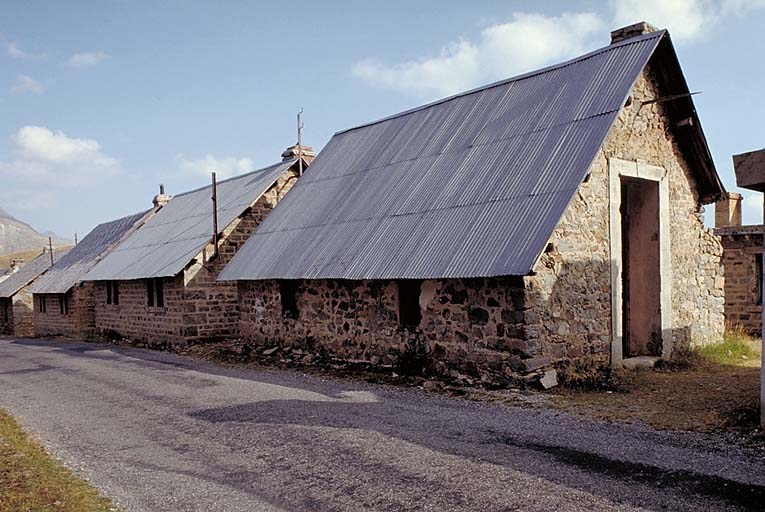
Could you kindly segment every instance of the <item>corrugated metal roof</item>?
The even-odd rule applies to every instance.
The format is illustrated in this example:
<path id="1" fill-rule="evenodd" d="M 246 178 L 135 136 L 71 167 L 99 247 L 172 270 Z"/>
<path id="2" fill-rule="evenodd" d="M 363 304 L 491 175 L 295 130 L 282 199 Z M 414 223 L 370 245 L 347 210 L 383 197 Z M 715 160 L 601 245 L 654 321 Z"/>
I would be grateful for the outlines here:
<path id="1" fill-rule="evenodd" d="M 98 225 L 61 259 L 43 276 L 32 287 L 32 292 L 36 294 L 54 294 L 65 293 L 82 279 L 97 264 L 99 260 L 150 212 L 145 211 L 140 213 L 128 216 Z"/>
<path id="2" fill-rule="evenodd" d="M 221 274 L 220 280 L 291 278 L 366 279 L 468 277 L 528 274 L 582 181 L 634 83 L 666 32 L 660 31 L 601 49 L 569 62 L 481 88 L 357 128 L 337 133 L 286 197 L 275 208 Z"/>
<path id="3" fill-rule="evenodd" d="M 9 298 L 16 294 L 20 289 L 32 282 L 51 267 L 50 256 L 49 252 L 44 252 L 33 260 L 23 265 L 21 269 L 12 274 L 6 279 L 0 283 L 0 298 Z M 69 250 L 54 250 L 54 262 L 59 261 Z"/>
<path id="4" fill-rule="evenodd" d="M 177 195 L 94 267 L 87 275 L 85 280 L 124 280 L 157 277 L 169 277 L 177 275 L 212 240 L 212 214 L 211 185 Z M 289 160 L 255 171 L 218 182 L 217 186 L 218 202 L 218 224 L 221 231 L 232 222 L 275 183 L 278 178 L 298 160 Z"/>

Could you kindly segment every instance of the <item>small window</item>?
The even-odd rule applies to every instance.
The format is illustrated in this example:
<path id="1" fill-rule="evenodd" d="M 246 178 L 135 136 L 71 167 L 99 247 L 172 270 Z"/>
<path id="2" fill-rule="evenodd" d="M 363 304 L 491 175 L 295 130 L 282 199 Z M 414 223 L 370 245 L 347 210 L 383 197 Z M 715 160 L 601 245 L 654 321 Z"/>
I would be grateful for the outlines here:
<path id="1" fill-rule="evenodd" d="M 763 254 L 761 253 L 756 255 L 755 256 L 755 276 L 756 282 L 755 286 L 756 294 L 756 305 L 762 305 L 763 297 Z"/>
<path id="2" fill-rule="evenodd" d="M 119 289 L 117 281 L 106 281 L 106 295 L 107 293 L 106 303 L 108 304 L 119 305 Z"/>
<path id="3" fill-rule="evenodd" d="M 164 307 L 164 293 L 163 278 L 155 278 L 155 298 L 156 298 L 155 302 L 157 307 Z"/>
<path id="4" fill-rule="evenodd" d="M 46 313 L 46 299 L 45 295 L 40 295 L 38 299 L 38 305 L 40 314 L 41 313 Z"/>
<path id="5" fill-rule="evenodd" d="M 403 280 L 398 281 L 399 303 L 399 322 L 402 327 L 412 330 L 420 325 L 421 318 L 421 311 L 419 302 L 421 289 L 421 281 L 417 280 Z"/>
<path id="6" fill-rule="evenodd" d="M 154 307 L 155 302 L 154 301 L 154 279 L 149 279 L 146 281 L 147 295 L 147 302 L 149 307 Z"/>
<path id="7" fill-rule="evenodd" d="M 162 278 L 154 278 L 146 280 L 147 292 L 147 302 L 149 307 L 164 307 L 164 284 Z"/>
<path id="8" fill-rule="evenodd" d="M 279 282 L 282 312 L 283 318 L 288 318 L 297 319 L 299 315 L 299 312 L 297 304 L 297 293 L 299 286 L 299 281 L 295 280 L 283 280 Z"/>
<path id="9" fill-rule="evenodd" d="M 68 315 L 69 311 L 68 304 L 68 298 L 66 295 L 62 294 L 60 295 L 59 296 L 59 300 L 60 314 L 63 315 Z"/>

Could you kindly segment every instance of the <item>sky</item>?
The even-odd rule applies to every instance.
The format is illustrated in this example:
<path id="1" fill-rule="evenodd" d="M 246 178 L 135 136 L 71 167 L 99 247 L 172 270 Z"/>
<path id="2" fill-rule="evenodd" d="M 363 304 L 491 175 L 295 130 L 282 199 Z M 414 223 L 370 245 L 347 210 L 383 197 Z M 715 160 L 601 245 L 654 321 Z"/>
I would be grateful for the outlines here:
<path id="1" fill-rule="evenodd" d="M 276 163 L 285 147 L 296 143 L 296 112 L 304 109 L 303 142 L 320 150 L 335 132 L 480 85 L 574 57 L 609 43 L 610 30 L 641 20 L 669 29 L 691 90 L 702 92 L 693 97 L 718 170 L 727 189 L 744 193 L 744 222 L 761 223 L 763 195 L 736 189 L 730 155 L 765 147 L 765 103 L 761 101 L 763 38 L 759 35 L 765 20 L 765 0 L 460 1 L 390 0 L 383 2 L 271 2 L 166 0 L 162 2 L 119 0 L 55 2 L 0 0 L 0 207 L 40 230 L 50 230 L 67 237 L 81 236 L 100 223 L 149 208 L 161 182 L 171 195 L 207 184 L 214 169 L 221 178 Z M 707 207 L 707 219 L 710 224 L 712 207 Z"/>

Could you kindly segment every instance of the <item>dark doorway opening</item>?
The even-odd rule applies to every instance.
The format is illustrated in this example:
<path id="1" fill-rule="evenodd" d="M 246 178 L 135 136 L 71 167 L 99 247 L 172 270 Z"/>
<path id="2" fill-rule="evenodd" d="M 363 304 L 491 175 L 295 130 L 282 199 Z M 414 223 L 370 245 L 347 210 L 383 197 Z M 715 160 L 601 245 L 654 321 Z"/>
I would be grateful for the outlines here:
<path id="1" fill-rule="evenodd" d="M 660 356 L 662 349 L 661 311 L 661 291 L 659 225 L 659 182 L 633 178 L 622 178 L 621 191 L 622 256 L 623 354 L 625 358 L 643 356 Z"/>

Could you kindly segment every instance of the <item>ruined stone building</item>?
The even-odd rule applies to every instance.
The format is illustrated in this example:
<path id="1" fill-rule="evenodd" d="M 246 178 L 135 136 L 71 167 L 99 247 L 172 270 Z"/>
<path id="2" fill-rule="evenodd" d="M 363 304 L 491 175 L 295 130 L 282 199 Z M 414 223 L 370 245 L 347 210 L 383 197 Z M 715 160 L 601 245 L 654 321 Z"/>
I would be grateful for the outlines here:
<path id="1" fill-rule="evenodd" d="M 52 263 L 50 253 L 44 250 L 41 254 L 31 261 L 25 264 L 18 261 L 12 261 L 9 274 L 0 283 L 0 335 L 10 335 L 24 337 L 30 337 L 34 335 L 34 306 L 31 288 L 40 277 L 51 268 Z M 67 250 L 54 250 L 52 259 L 54 263 L 66 254 Z"/>
<path id="2" fill-rule="evenodd" d="M 272 166 L 218 182 L 216 186 L 217 210 L 213 208 L 212 185 L 174 196 L 171 200 L 94 267 L 86 277 L 95 289 L 95 327 L 99 336 L 124 338 L 158 347 L 197 340 L 231 336 L 237 334 L 238 308 L 236 284 L 215 282 L 219 272 L 249 237 L 255 228 L 297 180 L 300 167 L 307 167 L 314 155 L 309 147 L 304 147 L 302 165 L 297 158 L 297 147 L 291 147 L 283 155 L 283 161 Z M 218 232 L 214 231 L 213 211 L 217 211 Z"/>
<path id="3" fill-rule="evenodd" d="M 437 371 L 509 375 L 530 358 L 570 359 L 590 355 L 614 364 L 670 358 L 676 350 L 721 339 L 723 328 L 723 282 L 720 241 L 702 224 L 702 205 L 717 201 L 724 193 L 668 32 L 641 23 L 612 33 L 612 44 L 567 62 L 477 89 L 335 134 L 300 181 L 259 227 L 219 277 L 239 283 L 240 334 L 248 344 L 303 347 L 353 359 L 392 364 L 411 353 L 424 356 Z"/>
<path id="4" fill-rule="evenodd" d="M 31 291 L 34 297 L 34 331 L 36 336 L 93 337 L 95 322 L 95 302 L 94 287 L 92 283 L 85 282 L 83 278 L 87 272 L 131 231 L 138 228 L 141 224 L 153 211 L 148 211 L 125 217 L 98 225 L 47 272 L 31 286 Z"/>
<path id="5" fill-rule="evenodd" d="M 724 250 L 723 261 L 725 272 L 725 315 L 728 326 L 733 329 L 740 328 L 752 335 L 760 335 L 762 326 L 763 280 L 763 235 L 765 224 L 749 225 L 742 225 L 741 194 L 729 193 L 726 198 L 717 203 L 715 214 L 716 226 L 715 233 L 721 237 Z M 765 192 L 765 150 L 761 150 L 734 156 L 734 162 L 736 167 L 737 181 L 739 186 Z"/>

